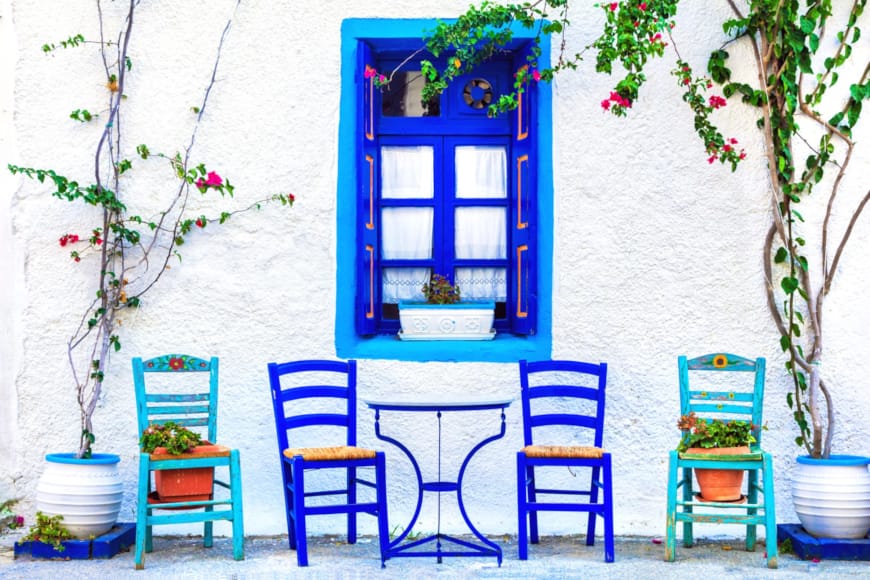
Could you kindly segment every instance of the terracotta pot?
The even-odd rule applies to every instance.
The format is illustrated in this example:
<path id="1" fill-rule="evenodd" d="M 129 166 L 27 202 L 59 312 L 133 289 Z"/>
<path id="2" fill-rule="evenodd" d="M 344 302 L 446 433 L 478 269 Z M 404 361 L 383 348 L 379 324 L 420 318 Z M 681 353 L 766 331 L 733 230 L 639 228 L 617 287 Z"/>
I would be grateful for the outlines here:
<path id="1" fill-rule="evenodd" d="M 707 501 L 736 501 L 742 499 L 742 489 L 745 470 L 705 469 L 694 469 L 695 474 L 700 490 L 701 499 Z M 747 445 L 742 447 L 720 448 L 690 448 L 685 452 L 689 454 L 734 455 L 749 454 L 750 450 Z"/>
<path id="2" fill-rule="evenodd" d="M 211 500 L 213 492 L 214 467 L 210 467 L 198 468 L 159 470 L 154 471 L 157 498 L 162 502 Z M 165 447 L 157 447 L 151 455 L 152 461 L 171 459 L 187 458 L 191 456 L 202 457 L 226 455 L 229 450 L 223 446 L 206 443 L 195 447 L 192 452 L 180 455 L 171 455 Z"/>

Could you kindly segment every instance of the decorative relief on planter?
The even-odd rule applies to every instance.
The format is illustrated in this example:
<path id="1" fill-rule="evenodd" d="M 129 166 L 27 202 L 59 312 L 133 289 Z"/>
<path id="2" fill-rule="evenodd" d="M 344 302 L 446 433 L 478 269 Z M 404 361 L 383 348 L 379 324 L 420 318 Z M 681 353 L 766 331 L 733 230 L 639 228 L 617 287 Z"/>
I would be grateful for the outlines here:
<path id="1" fill-rule="evenodd" d="M 494 316 L 494 302 L 464 302 L 448 305 L 441 305 L 421 303 L 400 303 L 399 307 L 400 321 L 402 328 L 398 335 L 401 340 L 492 340 L 496 333 L 492 327 Z"/>

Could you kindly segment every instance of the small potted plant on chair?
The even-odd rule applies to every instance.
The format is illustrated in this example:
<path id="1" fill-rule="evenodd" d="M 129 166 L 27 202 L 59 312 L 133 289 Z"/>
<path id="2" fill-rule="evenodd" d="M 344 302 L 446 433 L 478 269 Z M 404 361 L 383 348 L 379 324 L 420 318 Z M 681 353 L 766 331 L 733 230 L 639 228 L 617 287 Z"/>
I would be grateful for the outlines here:
<path id="1" fill-rule="evenodd" d="M 756 441 L 752 432 L 753 426 L 750 422 L 741 420 L 727 421 L 719 419 L 705 419 L 697 417 L 695 413 L 681 416 L 677 426 L 684 433 L 676 450 L 682 454 L 742 455 L 751 453 L 750 445 Z M 700 499 L 708 501 L 738 501 L 742 499 L 743 470 L 694 469 L 700 490 Z"/>
<path id="2" fill-rule="evenodd" d="M 153 423 L 143 431 L 140 442 L 142 452 L 151 454 L 152 461 L 158 461 L 162 459 L 179 459 L 183 454 L 201 455 L 213 452 L 220 447 L 203 440 L 200 435 L 175 422 L 166 422 L 162 424 Z M 208 500 L 212 495 L 214 470 L 213 466 L 203 468 L 155 470 L 156 497 L 162 502 Z"/>
<path id="3" fill-rule="evenodd" d="M 494 301 L 461 301 L 461 291 L 458 285 L 453 285 L 447 277 L 435 273 L 420 289 L 426 301 L 404 301 L 399 303 L 399 312 L 401 327 L 399 338 L 403 340 L 492 340 L 496 331 L 492 328 L 495 305 Z"/>

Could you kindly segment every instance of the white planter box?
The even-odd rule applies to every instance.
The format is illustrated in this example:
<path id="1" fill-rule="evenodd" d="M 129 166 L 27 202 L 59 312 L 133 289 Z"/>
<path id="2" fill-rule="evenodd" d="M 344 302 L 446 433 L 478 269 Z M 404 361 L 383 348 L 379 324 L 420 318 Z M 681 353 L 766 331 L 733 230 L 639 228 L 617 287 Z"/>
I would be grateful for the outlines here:
<path id="1" fill-rule="evenodd" d="M 400 340 L 492 340 L 497 332 L 492 328 L 495 304 L 492 300 L 482 302 L 463 302 L 447 305 L 407 302 L 399 304 L 400 323 L 402 328 L 398 334 Z"/>

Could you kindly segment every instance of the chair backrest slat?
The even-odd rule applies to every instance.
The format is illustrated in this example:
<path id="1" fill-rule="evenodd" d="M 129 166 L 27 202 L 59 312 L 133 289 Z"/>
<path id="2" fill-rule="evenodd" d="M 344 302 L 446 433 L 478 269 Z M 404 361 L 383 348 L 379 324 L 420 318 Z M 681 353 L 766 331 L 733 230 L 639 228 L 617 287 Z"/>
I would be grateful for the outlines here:
<path id="1" fill-rule="evenodd" d="M 548 414 L 544 415 L 537 415 L 530 418 L 531 427 L 536 427 L 550 425 L 567 425 L 579 427 L 595 429 L 597 425 L 597 417 L 593 416 L 562 414 Z"/>
<path id="2" fill-rule="evenodd" d="M 564 441 L 535 441 L 533 435 L 535 427 L 565 427 L 573 430 L 590 431 L 595 446 L 602 447 L 603 435 L 607 367 L 606 363 L 595 364 L 568 360 L 529 361 L 521 360 L 519 364 L 522 401 L 524 444 L 564 444 Z M 572 402 L 585 402 L 583 410 L 568 410 Z"/>
<path id="3" fill-rule="evenodd" d="M 305 427 L 330 426 L 344 428 L 345 434 L 340 440 L 318 441 L 318 446 L 356 445 L 356 361 L 314 360 L 301 360 L 284 363 L 268 363 L 268 371 L 278 443 L 280 453 L 289 447 L 312 446 L 292 443 L 294 430 Z M 316 400 L 334 399 L 327 411 L 317 406 Z"/>
<path id="4" fill-rule="evenodd" d="M 218 357 L 207 359 L 183 354 L 168 354 L 144 360 L 138 356 L 132 359 L 134 386 L 136 395 L 138 424 L 140 433 L 152 423 L 162 424 L 170 421 L 186 427 L 204 427 L 202 434 L 208 441 L 217 442 L 218 370 Z M 201 375 L 202 381 L 197 380 Z"/>
<path id="5" fill-rule="evenodd" d="M 347 387 L 323 386 L 305 386 L 301 387 L 289 388 L 280 392 L 280 394 L 276 393 L 282 402 L 293 400 L 309 398 L 333 398 L 346 399 L 348 396 Z"/>
<path id="6" fill-rule="evenodd" d="M 763 403 L 766 361 L 763 357 L 751 359 L 729 353 L 712 353 L 689 359 L 685 356 L 678 357 L 681 410 L 681 416 L 695 412 L 701 419 L 710 420 L 718 418 L 727 421 L 750 421 L 754 427 L 753 435 L 760 446 L 763 420 Z M 698 384 L 701 380 L 715 383 L 712 388 L 707 389 Z M 723 389 L 723 385 L 715 382 L 721 383 L 728 382 L 727 389 Z M 746 377 L 742 382 L 739 377 Z M 726 377 L 719 373 L 727 373 Z"/>

